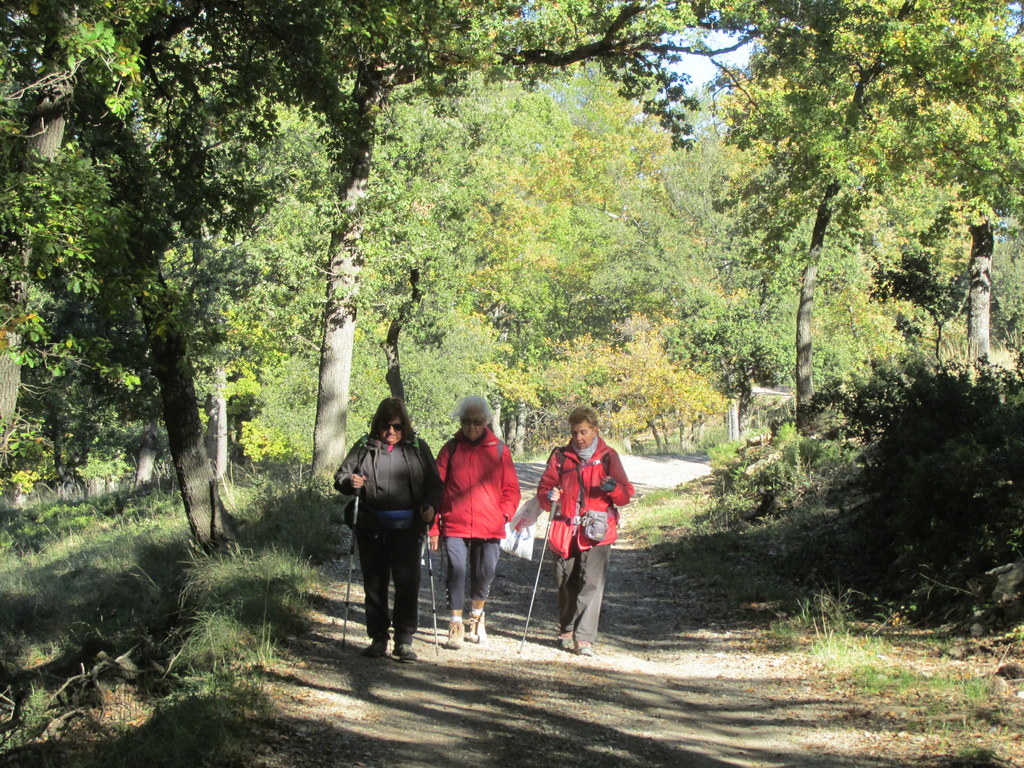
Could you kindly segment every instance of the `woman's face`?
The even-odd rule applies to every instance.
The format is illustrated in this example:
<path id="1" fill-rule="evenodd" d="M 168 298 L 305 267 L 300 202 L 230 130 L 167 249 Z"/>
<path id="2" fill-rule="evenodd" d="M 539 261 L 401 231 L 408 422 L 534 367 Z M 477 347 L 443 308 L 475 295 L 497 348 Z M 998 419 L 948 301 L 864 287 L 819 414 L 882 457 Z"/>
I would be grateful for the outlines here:
<path id="1" fill-rule="evenodd" d="M 571 425 L 571 445 L 578 451 L 584 450 L 590 447 L 598 435 L 598 427 L 585 421 L 576 425 Z"/>
<path id="2" fill-rule="evenodd" d="M 482 436 L 486 428 L 486 419 L 480 409 L 468 409 L 463 415 L 460 422 L 461 426 L 460 431 L 463 436 L 471 441 L 476 441 Z"/>
<path id="3" fill-rule="evenodd" d="M 402 426 L 401 421 L 397 418 L 391 418 L 384 426 L 381 431 L 380 439 L 386 444 L 391 445 L 397 444 L 402 438 Z"/>

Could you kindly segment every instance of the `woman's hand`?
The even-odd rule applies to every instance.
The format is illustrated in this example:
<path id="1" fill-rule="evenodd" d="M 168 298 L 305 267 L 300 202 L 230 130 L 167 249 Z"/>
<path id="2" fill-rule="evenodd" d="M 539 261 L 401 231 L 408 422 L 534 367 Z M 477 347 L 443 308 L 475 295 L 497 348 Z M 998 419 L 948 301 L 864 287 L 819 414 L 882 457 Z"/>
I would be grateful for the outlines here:
<path id="1" fill-rule="evenodd" d="M 439 535 L 434 535 L 429 537 L 429 544 L 431 551 L 437 552 L 439 548 Z"/>
<path id="2" fill-rule="evenodd" d="M 560 487 L 556 486 L 548 491 L 547 497 L 550 502 L 555 503 L 559 501 L 561 495 L 561 491 Z"/>
<path id="3" fill-rule="evenodd" d="M 350 481 L 353 489 L 357 490 L 363 488 L 365 484 L 365 479 L 363 476 L 356 474 L 351 474 Z"/>

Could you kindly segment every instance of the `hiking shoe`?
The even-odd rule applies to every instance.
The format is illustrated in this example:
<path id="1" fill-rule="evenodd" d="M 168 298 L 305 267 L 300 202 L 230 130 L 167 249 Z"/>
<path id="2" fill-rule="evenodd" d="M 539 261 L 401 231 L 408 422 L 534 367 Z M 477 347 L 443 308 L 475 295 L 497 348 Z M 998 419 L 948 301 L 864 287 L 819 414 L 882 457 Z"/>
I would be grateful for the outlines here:
<path id="1" fill-rule="evenodd" d="M 574 651 L 574 643 L 571 631 L 566 633 L 561 633 L 558 637 L 558 643 L 561 650 L 568 651 Z"/>
<path id="2" fill-rule="evenodd" d="M 596 657 L 596 653 L 592 646 L 592 644 L 588 642 L 577 642 L 575 645 L 575 651 L 577 655 L 588 657 Z"/>
<path id="3" fill-rule="evenodd" d="M 386 657 L 387 653 L 387 638 L 379 638 L 372 641 L 362 652 L 363 657 L 376 658 Z"/>
<path id="4" fill-rule="evenodd" d="M 482 644 L 485 644 L 487 639 L 484 613 L 482 612 L 477 616 L 471 616 L 468 621 L 466 641 Z"/>
<path id="5" fill-rule="evenodd" d="M 448 640 L 444 643 L 444 647 L 451 650 L 458 650 L 462 648 L 465 634 L 465 627 L 462 621 L 454 622 L 449 623 Z"/>
<path id="6" fill-rule="evenodd" d="M 401 643 L 397 645 L 392 654 L 393 658 L 401 662 L 412 662 L 417 660 L 418 656 L 414 651 L 411 643 Z"/>

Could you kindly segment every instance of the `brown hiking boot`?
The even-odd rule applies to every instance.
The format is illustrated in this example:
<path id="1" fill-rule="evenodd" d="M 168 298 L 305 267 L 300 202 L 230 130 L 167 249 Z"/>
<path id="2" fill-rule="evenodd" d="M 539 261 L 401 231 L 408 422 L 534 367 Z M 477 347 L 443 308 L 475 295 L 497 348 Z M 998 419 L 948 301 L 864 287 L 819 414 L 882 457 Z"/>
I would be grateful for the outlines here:
<path id="1" fill-rule="evenodd" d="M 452 650 L 458 650 L 462 648 L 465 631 L 464 622 L 460 621 L 453 621 L 449 623 L 448 638 L 444 645 L 445 648 Z"/>
<path id="2" fill-rule="evenodd" d="M 469 616 L 466 641 L 476 643 L 482 645 L 486 643 L 487 637 L 485 626 L 485 615 L 482 611 L 478 616 Z"/>

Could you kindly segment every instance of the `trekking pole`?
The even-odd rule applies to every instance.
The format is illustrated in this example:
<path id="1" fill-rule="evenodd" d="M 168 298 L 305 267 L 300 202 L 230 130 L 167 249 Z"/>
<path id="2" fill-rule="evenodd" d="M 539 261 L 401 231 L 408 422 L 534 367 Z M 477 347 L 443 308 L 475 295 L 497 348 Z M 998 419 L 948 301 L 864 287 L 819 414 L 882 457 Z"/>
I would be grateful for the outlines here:
<path id="1" fill-rule="evenodd" d="M 423 548 L 424 554 L 427 562 L 431 596 L 431 608 L 433 623 L 433 628 L 435 651 L 435 656 L 439 655 L 438 629 L 437 625 L 436 604 L 435 595 L 433 566 L 429 541 L 429 531 L 424 533 Z"/>
<path id="2" fill-rule="evenodd" d="M 351 531 L 351 539 L 349 557 L 348 574 L 345 603 L 345 610 L 343 626 L 342 649 L 346 646 L 347 627 L 349 612 L 352 577 L 354 560 L 354 556 L 356 551 L 356 525 L 358 520 L 359 506 L 359 496 L 356 495 L 354 503 L 353 521 Z"/>
<path id="3" fill-rule="evenodd" d="M 518 655 L 522 653 L 526 641 L 529 623 L 531 618 L 545 554 L 547 548 L 548 537 L 550 533 L 551 522 L 555 516 L 558 502 L 555 502 L 552 506 L 551 511 L 539 562 L 525 624 L 523 637 L 518 651 Z"/>

